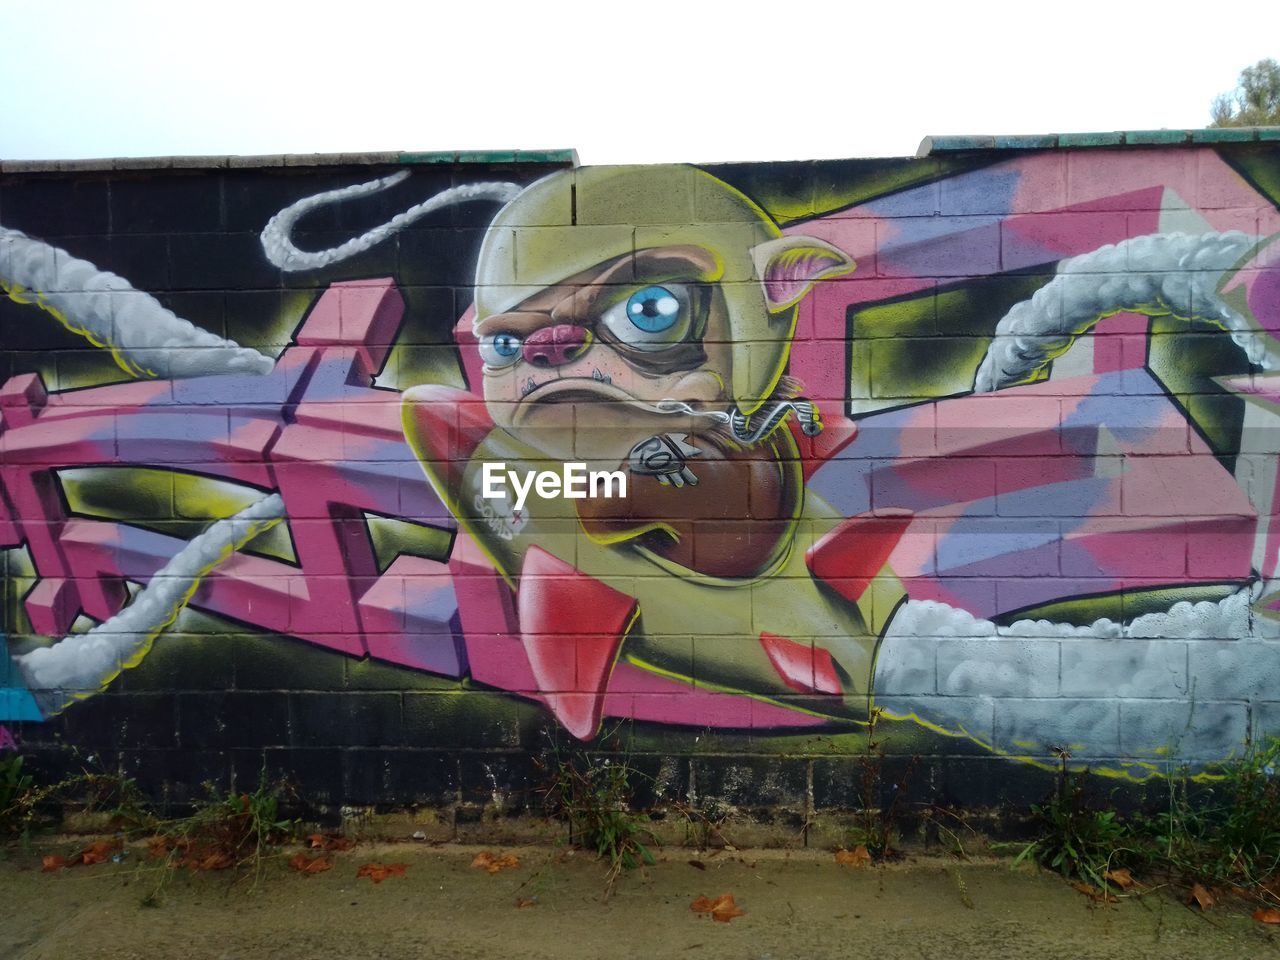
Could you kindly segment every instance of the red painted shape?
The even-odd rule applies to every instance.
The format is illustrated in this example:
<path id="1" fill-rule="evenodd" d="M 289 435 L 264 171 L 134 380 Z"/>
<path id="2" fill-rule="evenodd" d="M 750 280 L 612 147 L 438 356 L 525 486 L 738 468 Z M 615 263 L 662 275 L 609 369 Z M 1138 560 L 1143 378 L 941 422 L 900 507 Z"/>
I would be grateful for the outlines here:
<path id="1" fill-rule="evenodd" d="M 24 426 L 33 423 L 40 411 L 47 403 L 48 395 L 42 380 L 39 374 L 29 373 L 15 376 L 8 379 L 0 389 L 0 421 L 4 426 L 11 427 Z"/>
<path id="2" fill-rule="evenodd" d="M 787 419 L 786 424 L 791 431 L 798 447 L 804 477 L 806 481 L 822 466 L 857 437 L 858 425 L 844 415 L 839 403 L 813 401 L 818 405 L 824 429 L 815 437 L 807 437 L 802 431 L 798 422 L 794 416 Z"/>
<path id="3" fill-rule="evenodd" d="M 843 690 L 830 651 L 769 633 L 761 633 L 760 642 L 774 668 L 789 687 L 803 693 L 843 694 Z"/>
<path id="4" fill-rule="evenodd" d="M 425 459 L 443 464 L 469 460 L 475 449 L 493 431 L 493 422 L 484 403 L 473 395 L 449 386 L 428 384 L 412 387 L 403 394 L 404 403 L 412 405 L 403 426 L 418 453 Z"/>
<path id="5" fill-rule="evenodd" d="M 522 641 L 541 694 L 549 708 L 568 731 L 580 739 L 590 738 L 599 727 L 606 688 L 616 655 L 636 608 L 635 599 L 583 573 L 536 546 L 531 546 L 526 554 L 519 581 L 517 605 Z"/>
<path id="6" fill-rule="evenodd" d="M 882 510 L 849 518 L 825 535 L 806 552 L 806 564 L 813 575 L 826 583 L 848 600 L 855 602 L 862 596 L 872 580 L 886 564 L 890 555 L 913 518 L 913 513 L 903 510 Z"/>
<path id="7" fill-rule="evenodd" d="M 375 278 L 362 280 L 335 282 L 328 287 L 308 314 L 294 341 L 300 346 L 354 346 L 364 375 L 371 376 L 381 369 L 397 333 L 404 311 L 404 300 L 392 278 Z"/>

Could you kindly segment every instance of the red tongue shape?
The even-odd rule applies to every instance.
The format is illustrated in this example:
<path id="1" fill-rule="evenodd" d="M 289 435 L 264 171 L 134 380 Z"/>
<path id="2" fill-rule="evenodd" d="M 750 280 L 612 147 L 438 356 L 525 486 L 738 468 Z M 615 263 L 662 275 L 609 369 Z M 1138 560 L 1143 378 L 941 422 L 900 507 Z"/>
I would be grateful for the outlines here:
<path id="1" fill-rule="evenodd" d="M 571 734 L 584 741 L 594 735 L 599 728 L 605 692 L 617 652 L 636 612 L 637 600 L 587 575 L 534 545 L 527 550 L 519 580 L 517 606 L 522 641 L 540 691 L 549 709 Z"/>

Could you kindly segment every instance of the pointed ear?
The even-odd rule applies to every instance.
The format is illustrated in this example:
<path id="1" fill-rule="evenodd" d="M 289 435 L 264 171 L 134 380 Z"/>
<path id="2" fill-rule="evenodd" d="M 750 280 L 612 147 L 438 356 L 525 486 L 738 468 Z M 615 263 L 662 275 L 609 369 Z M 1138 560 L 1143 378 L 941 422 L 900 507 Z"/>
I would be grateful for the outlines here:
<path id="1" fill-rule="evenodd" d="M 754 247 L 751 252 L 758 276 L 761 280 L 769 310 L 778 312 L 794 305 L 806 295 L 816 280 L 852 272 L 856 267 L 855 262 L 845 253 L 826 241 L 811 236 L 791 235 L 765 242 Z"/>

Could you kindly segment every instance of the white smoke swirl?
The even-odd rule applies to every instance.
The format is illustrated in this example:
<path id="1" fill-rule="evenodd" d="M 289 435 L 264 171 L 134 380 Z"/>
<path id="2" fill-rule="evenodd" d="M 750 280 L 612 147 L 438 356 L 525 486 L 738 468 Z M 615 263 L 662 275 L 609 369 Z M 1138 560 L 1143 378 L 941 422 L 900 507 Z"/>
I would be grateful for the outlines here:
<path id="1" fill-rule="evenodd" d="M 293 245 L 292 234 L 298 220 L 317 208 L 382 191 L 404 180 L 411 172 L 404 170 L 376 180 L 323 192 L 298 200 L 272 217 L 261 234 L 262 247 L 269 261 L 279 269 L 289 272 L 319 269 L 355 256 L 371 248 L 427 214 L 442 208 L 472 200 L 487 199 L 507 203 L 522 190 L 516 183 L 490 182 L 462 185 L 445 190 L 394 216 L 391 220 L 337 246 L 319 251 L 304 251 Z"/>
<path id="2" fill-rule="evenodd" d="M 1239 590 L 1217 602 L 1179 602 L 1166 611 L 1142 615 L 1126 624 L 1103 618 L 1084 626 L 1028 619 L 1004 627 L 937 601 L 907 601 L 894 615 L 878 652 L 875 676 L 876 702 L 891 717 L 915 717 L 950 732 L 965 734 L 1003 754 L 1044 755 L 1056 747 L 1069 747 L 1079 759 L 1168 756 L 1202 761 L 1225 758 L 1240 747 L 1248 728 L 1240 722 L 1247 701 L 1276 699 L 1271 687 L 1280 673 L 1280 630 L 1273 621 L 1253 615 L 1251 604 L 1262 591 L 1259 585 Z"/>
<path id="3" fill-rule="evenodd" d="M 147 651 L 155 637 L 174 621 L 204 578 L 234 552 L 282 520 L 286 512 L 280 495 L 271 493 L 231 516 L 217 521 L 185 545 L 168 563 L 155 573 L 148 584 L 120 613 L 83 634 L 71 634 L 49 647 L 38 648 L 14 659 L 28 686 L 46 714 L 60 710 L 71 703 L 98 690 L 126 668 L 135 664 Z"/>
<path id="4" fill-rule="evenodd" d="M 1252 363 L 1267 368 L 1271 363 L 1266 342 L 1243 316 L 1217 295 L 1222 273 L 1237 263 L 1253 244 L 1253 239 L 1240 231 L 1193 236 L 1177 233 L 1134 237 L 1061 262 L 1056 277 L 1027 300 L 1014 305 L 998 323 L 994 339 L 976 374 L 975 392 L 989 392 L 1022 381 L 1067 349 L 1076 337 L 1090 330 L 1099 320 L 1122 311 L 1209 321 L 1227 330 Z"/>
<path id="5" fill-rule="evenodd" d="M 202 329 L 165 308 L 153 296 L 135 289 L 127 280 L 16 230 L 0 226 L 0 288 L 14 300 L 39 306 L 50 313 L 72 331 L 110 349 L 121 367 L 135 376 L 179 378 L 226 374 L 267 374 L 275 367 L 271 358 Z"/>

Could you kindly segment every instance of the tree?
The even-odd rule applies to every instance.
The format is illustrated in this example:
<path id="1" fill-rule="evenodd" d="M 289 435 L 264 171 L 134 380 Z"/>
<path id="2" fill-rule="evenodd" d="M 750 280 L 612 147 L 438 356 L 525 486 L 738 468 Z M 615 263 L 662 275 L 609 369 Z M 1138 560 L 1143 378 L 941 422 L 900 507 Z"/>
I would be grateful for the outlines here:
<path id="1" fill-rule="evenodd" d="M 1212 127 L 1226 127 L 1280 125 L 1280 64 L 1274 59 L 1266 58 L 1240 72 L 1237 90 L 1219 96 L 1212 102 Z"/>

